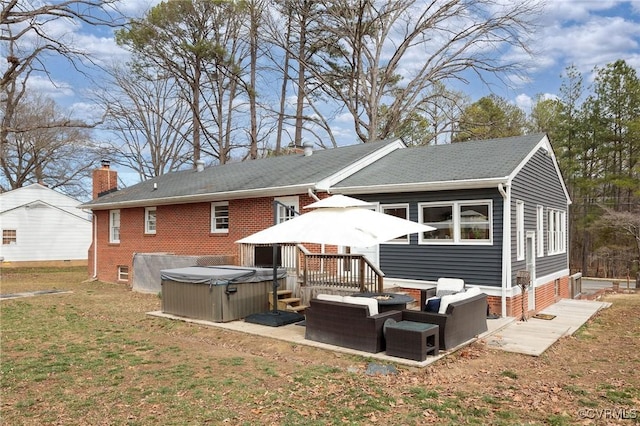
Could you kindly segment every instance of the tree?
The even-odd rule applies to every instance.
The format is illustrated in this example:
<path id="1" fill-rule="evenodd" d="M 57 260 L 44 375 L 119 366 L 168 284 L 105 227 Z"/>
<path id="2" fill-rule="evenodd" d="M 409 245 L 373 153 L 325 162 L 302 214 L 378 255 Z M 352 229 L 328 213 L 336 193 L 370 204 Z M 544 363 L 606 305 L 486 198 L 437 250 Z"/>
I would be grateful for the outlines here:
<path id="1" fill-rule="evenodd" d="M 436 83 L 457 80 L 466 81 L 472 74 L 483 81 L 489 76 L 498 76 L 507 71 L 517 71 L 518 64 L 499 61 L 495 54 L 508 48 L 529 52 L 526 37 L 531 21 L 540 10 L 538 2 L 520 1 L 497 7 L 494 1 L 482 0 L 427 2 L 412 0 L 400 0 L 389 2 L 366 0 L 327 0 L 320 2 L 324 8 L 322 18 L 322 30 L 325 35 L 323 45 L 318 45 L 313 59 L 307 62 L 307 70 L 330 97 L 340 100 L 354 118 L 355 131 L 363 143 L 392 135 L 401 124 L 403 117 L 422 107 L 425 99 L 421 94 Z M 380 107 L 384 102 L 388 107 L 383 111 Z"/>
<path id="2" fill-rule="evenodd" d="M 53 189 L 58 188 L 68 194 L 79 198 L 90 195 L 83 179 L 88 179 L 93 166 L 97 162 L 93 152 L 88 130 L 76 126 L 68 114 L 63 113 L 53 100 L 37 95 L 26 95 L 17 108 L 10 123 L 11 129 L 0 163 L 2 171 L 0 190 L 5 191 L 19 188 L 32 183 L 41 183 Z M 63 122 L 70 124 L 64 127 L 59 126 Z"/>
<path id="3" fill-rule="evenodd" d="M 139 66 L 153 68 L 158 72 L 173 77 L 180 87 L 191 108 L 193 124 L 191 142 L 193 146 L 194 168 L 201 155 L 202 146 L 201 135 L 206 136 L 211 155 L 223 164 L 229 157 L 233 127 L 231 115 L 238 96 L 240 64 L 248 53 L 246 46 L 238 36 L 245 17 L 244 3 L 219 0 L 194 0 L 190 1 L 170 1 L 161 3 L 150 10 L 143 19 L 131 21 L 129 28 L 117 31 L 116 38 L 118 43 L 131 49 Z"/>
<path id="4" fill-rule="evenodd" d="M 601 69 L 597 69 L 592 102 L 599 113 L 598 127 L 602 136 L 600 143 L 600 158 L 603 163 L 603 195 L 616 211 L 632 209 L 639 202 L 640 190 L 640 170 L 638 166 L 640 159 L 640 82 L 634 69 L 621 60 L 617 60 Z"/>
<path id="5" fill-rule="evenodd" d="M 23 133 L 32 131 L 37 133 L 41 121 L 22 122 L 16 127 L 18 114 L 23 114 L 28 105 L 22 106 L 23 102 L 31 103 L 26 94 L 27 81 L 33 74 L 43 74 L 49 76 L 47 59 L 54 56 L 66 59 L 76 70 L 81 70 L 85 64 L 93 65 L 91 56 L 67 37 L 58 37 L 52 34 L 52 30 L 57 24 L 70 21 L 76 24 L 111 26 L 119 25 L 118 18 L 113 7 L 117 0 L 69 0 L 48 4 L 31 1 L 8 0 L 3 2 L 0 17 L 0 40 L 8 65 L 0 77 L 0 86 L 3 114 L 0 124 L 0 155 L 4 158 L 11 155 L 15 143 L 24 137 Z M 52 122 L 49 115 L 44 130 L 58 128 L 63 135 L 73 132 L 72 128 L 93 128 L 97 123 L 86 123 L 65 118 L 59 122 Z M 16 177 L 14 185 L 25 181 L 21 178 Z M 69 182 L 63 181 L 55 184 L 68 185 Z M 58 147 L 52 147 L 50 151 L 56 151 Z"/>
<path id="6" fill-rule="evenodd" d="M 456 130 L 452 139 L 453 142 L 459 142 L 474 139 L 485 139 L 505 137 L 521 135 L 526 127 L 525 114 L 520 108 L 495 95 L 491 95 L 482 98 L 465 108 L 456 126 Z"/>
<path id="7" fill-rule="evenodd" d="M 106 111 L 104 129 L 109 131 L 113 139 L 102 143 L 101 152 L 115 163 L 138 172 L 141 181 L 177 170 L 192 162 L 191 147 L 187 141 L 191 131 L 191 122 L 190 107 L 182 97 L 175 81 L 162 75 L 154 76 L 144 74 L 141 69 L 115 68 L 108 71 L 112 81 L 106 81 L 105 89 L 95 93 L 98 102 Z"/>

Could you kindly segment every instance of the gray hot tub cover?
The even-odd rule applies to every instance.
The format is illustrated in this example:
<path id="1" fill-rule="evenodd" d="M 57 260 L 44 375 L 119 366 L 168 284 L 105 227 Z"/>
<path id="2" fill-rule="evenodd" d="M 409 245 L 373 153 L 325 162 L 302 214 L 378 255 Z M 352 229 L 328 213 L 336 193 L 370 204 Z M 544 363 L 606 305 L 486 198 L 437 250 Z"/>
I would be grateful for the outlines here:
<path id="1" fill-rule="evenodd" d="M 246 283 L 270 281 L 273 280 L 273 268 L 251 268 L 226 265 L 224 266 L 195 266 L 180 268 L 161 270 L 161 281 L 169 280 L 188 283 L 216 285 L 226 285 L 230 283 Z M 286 277 L 286 269 L 282 268 L 277 270 L 277 280 Z"/>

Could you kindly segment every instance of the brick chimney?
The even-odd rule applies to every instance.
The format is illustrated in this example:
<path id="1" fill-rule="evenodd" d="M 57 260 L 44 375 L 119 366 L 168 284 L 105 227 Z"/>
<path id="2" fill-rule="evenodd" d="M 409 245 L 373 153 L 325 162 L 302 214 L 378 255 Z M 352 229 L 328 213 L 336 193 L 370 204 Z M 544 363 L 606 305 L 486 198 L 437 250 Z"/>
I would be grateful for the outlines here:
<path id="1" fill-rule="evenodd" d="M 101 168 L 93 171 L 93 199 L 95 199 L 110 192 L 117 190 L 117 172 L 110 169 L 110 162 L 107 160 L 102 160 L 101 164 Z"/>

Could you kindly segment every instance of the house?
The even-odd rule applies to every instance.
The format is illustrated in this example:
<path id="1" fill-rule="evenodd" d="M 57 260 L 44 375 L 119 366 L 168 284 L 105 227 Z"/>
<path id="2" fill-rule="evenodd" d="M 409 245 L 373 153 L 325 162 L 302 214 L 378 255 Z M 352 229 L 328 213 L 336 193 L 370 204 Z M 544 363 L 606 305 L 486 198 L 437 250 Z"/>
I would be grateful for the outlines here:
<path id="1" fill-rule="evenodd" d="M 0 194 L 0 226 L 2 230 L 2 244 L 0 248 L 0 256 L 3 266 L 66 265 L 80 266 L 87 264 L 88 250 L 92 240 L 91 231 L 92 227 L 89 215 L 77 209 L 80 202 L 74 199 L 37 183 Z"/>
<path id="2" fill-rule="evenodd" d="M 442 145 L 408 148 L 399 140 L 376 142 L 313 152 L 308 146 L 302 154 L 263 159 L 172 173 L 117 191 L 105 181 L 115 182 L 114 171 L 104 167 L 94 175 L 94 200 L 81 206 L 94 212 L 96 238 L 90 251 L 90 265 L 94 264 L 93 275 L 104 281 L 128 281 L 133 254 L 143 252 L 169 252 L 188 255 L 234 255 L 241 263 L 242 251 L 236 241 L 286 218 L 291 213 L 280 205 L 273 213 L 274 199 L 301 212 L 304 206 L 329 193 L 341 193 L 371 202 L 381 211 L 435 226 L 436 231 L 420 235 L 415 234 L 369 248 L 352 247 L 350 252 L 363 253 L 385 273 L 385 284 L 413 291 L 430 286 L 442 276 L 463 278 L 468 285 L 479 286 L 489 297 L 490 311 L 509 316 L 519 315 L 522 310 L 539 311 L 561 297 L 569 297 L 569 276 L 567 242 L 567 211 L 571 203 L 547 135 L 536 135 Z M 527 270 L 533 285 L 523 298 L 517 282 L 518 274 Z"/>

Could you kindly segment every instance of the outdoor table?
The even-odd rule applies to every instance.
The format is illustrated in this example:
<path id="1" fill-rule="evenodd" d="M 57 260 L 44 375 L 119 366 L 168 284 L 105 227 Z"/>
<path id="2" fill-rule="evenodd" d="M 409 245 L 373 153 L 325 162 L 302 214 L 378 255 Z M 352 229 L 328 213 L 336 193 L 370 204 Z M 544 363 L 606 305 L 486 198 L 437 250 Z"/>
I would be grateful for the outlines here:
<path id="1" fill-rule="evenodd" d="M 439 326 L 434 324 L 424 323 L 409 321 L 402 321 L 396 322 L 388 321 L 384 327 L 386 343 L 386 355 L 393 356 L 420 361 L 425 361 L 427 354 L 438 355 L 439 351 Z"/>
<path id="2" fill-rule="evenodd" d="M 378 301 L 378 309 L 379 313 L 395 310 L 401 311 L 405 309 L 407 304 L 415 301 L 416 300 L 406 294 L 392 293 L 382 293 L 365 292 L 361 293 L 356 293 L 351 295 L 355 297 L 364 297 L 373 298 Z"/>

